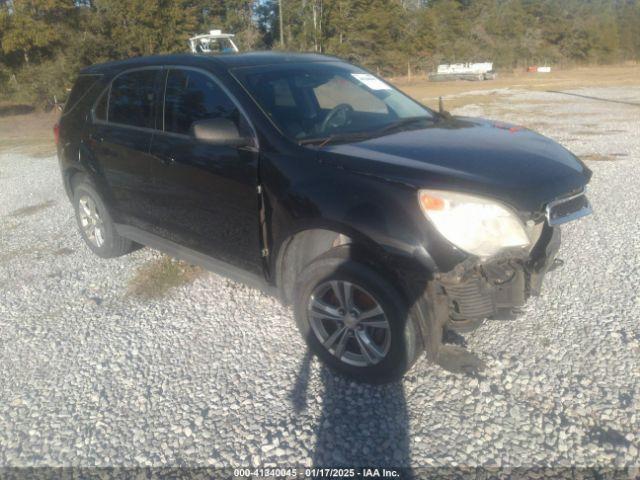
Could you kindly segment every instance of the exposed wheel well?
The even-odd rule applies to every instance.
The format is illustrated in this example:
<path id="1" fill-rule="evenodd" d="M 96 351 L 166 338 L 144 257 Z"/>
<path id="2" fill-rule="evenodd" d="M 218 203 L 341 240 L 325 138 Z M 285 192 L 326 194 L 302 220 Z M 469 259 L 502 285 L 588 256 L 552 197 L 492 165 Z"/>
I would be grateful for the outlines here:
<path id="1" fill-rule="evenodd" d="M 66 179 L 69 197 L 73 197 L 73 192 L 76 186 L 86 174 L 79 169 L 75 168 L 70 168 L 66 173 Z"/>
<path id="2" fill-rule="evenodd" d="M 323 229 L 309 229 L 297 233 L 284 242 L 278 254 L 276 266 L 276 279 L 282 300 L 287 304 L 291 303 L 293 291 L 298 276 L 306 266 L 322 255 L 334 248 L 349 244 L 361 252 L 369 252 L 365 256 L 374 262 L 377 255 L 365 246 L 349 236 L 339 232 Z M 379 263 L 376 270 L 383 270 Z"/>
<path id="3" fill-rule="evenodd" d="M 278 285 L 282 299 L 286 303 L 290 303 L 292 299 L 292 292 L 296 278 L 303 268 L 324 253 L 337 246 L 353 243 L 352 239 L 338 232 L 321 229 L 311 229 L 299 232 L 283 242 L 278 255 L 276 268 Z"/>

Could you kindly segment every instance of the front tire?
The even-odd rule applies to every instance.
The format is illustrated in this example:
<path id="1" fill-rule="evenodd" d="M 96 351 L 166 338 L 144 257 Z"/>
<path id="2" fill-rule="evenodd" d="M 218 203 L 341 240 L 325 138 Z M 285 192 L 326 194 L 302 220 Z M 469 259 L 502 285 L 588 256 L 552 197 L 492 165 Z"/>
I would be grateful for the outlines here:
<path id="1" fill-rule="evenodd" d="M 138 248 L 136 244 L 118 234 L 113 221 L 103 201 L 95 188 L 86 178 L 81 178 L 74 186 L 73 204 L 75 209 L 77 223 L 82 237 L 89 248 L 97 255 L 102 258 L 113 258 L 127 254 Z"/>
<path id="2" fill-rule="evenodd" d="M 299 276 L 295 293 L 295 313 L 297 324 L 310 349 L 334 370 L 355 380 L 379 384 L 398 380 L 408 371 L 422 352 L 422 346 L 419 336 L 418 320 L 393 286 L 372 268 L 348 258 L 339 247 L 313 262 Z"/>

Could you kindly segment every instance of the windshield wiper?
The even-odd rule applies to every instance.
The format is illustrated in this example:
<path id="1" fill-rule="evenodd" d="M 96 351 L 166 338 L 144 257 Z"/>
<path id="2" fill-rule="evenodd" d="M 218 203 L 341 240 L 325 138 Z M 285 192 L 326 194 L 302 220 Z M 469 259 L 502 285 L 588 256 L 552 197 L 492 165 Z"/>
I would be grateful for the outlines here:
<path id="1" fill-rule="evenodd" d="M 333 143 L 343 141 L 363 140 L 371 137 L 367 132 L 354 132 L 352 133 L 343 133 L 333 134 L 326 137 L 321 137 L 305 139 L 298 141 L 299 145 L 317 145 L 320 147 Z"/>
<path id="2" fill-rule="evenodd" d="M 419 116 L 421 117 L 410 117 L 401 119 L 390 124 L 376 131 L 371 132 L 376 136 L 384 135 L 411 125 L 425 122 L 429 122 L 433 123 L 435 121 L 433 117 Z"/>
<path id="3" fill-rule="evenodd" d="M 331 143 L 346 141 L 362 140 L 369 139 L 385 135 L 392 132 L 414 124 L 426 122 L 435 122 L 435 118 L 422 116 L 420 117 L 410 117 L 398 120 L 377 130 L 366 131 L 347 133 L 339 133 L 330 135 L 326 137 L 322 137 L 305 139 L 299 141 L 299 145 L 317 145 L 321 148 Z"/>

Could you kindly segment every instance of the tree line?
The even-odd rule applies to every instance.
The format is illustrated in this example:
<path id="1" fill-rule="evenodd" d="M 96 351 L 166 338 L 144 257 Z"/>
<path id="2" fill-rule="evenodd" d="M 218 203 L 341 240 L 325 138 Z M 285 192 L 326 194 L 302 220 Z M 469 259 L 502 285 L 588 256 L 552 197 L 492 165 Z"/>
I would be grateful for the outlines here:
<path id="1" fill-rule="evenodd" d="M 78 69 L 93 63 L 142 55 L 188 51 L 187 40 L 190 36 L 216 28 L 236 34 L 241 50 L 274 49 L 320 52 L 340 56 L 386 75 L 428 71 L 441 62 L 493 61 L 499 69 L 522 68 L 531 64 L 614 63 L 640 59 L 640 0 L 0 0 L 0 100 L 42 105 L 56 96 L 62 100 Z"/>

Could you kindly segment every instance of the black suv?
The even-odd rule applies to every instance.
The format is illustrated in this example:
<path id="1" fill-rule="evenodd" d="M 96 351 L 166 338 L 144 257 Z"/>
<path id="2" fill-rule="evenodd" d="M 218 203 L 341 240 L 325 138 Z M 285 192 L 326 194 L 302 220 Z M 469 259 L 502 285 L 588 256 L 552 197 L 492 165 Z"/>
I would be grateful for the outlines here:
<path id="1" fill-rule="evenodd" d="M 457 117 L 428 109 L 369 72 L 335 58 L 318 55 L 253 53 L 224 56 L 175 55 L 141 58 L 92 66 L 81 72 L 56 129 L 59 159 L 65 188 L 75 208 L 81 234 L 92 251 L 105 258 L 126 254 L 143 244 L 278 295 L 286 303 L 293 304 L 298 327 L 313 351 L 338 371 L 369 382 L 387 382 L 401 377 L 425 349 L 430 359 L 437 360 L 444 328 L 470 330 L 488 319 L 511 313 L 540 291 L 543 276 L 554 266 L 560 233 L 558 225 L 591 212 L 584 191 L 592 173 L 570 151 L 530 130 L 485 120 Z"/>

